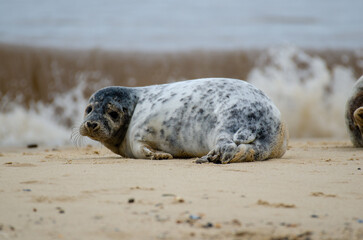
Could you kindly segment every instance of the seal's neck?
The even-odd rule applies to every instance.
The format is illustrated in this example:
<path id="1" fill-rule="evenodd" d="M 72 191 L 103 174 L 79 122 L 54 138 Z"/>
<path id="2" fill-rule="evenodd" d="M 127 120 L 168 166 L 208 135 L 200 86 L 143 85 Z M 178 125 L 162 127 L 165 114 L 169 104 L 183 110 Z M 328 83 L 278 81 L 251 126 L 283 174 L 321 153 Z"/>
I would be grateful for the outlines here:
<path id="1" fill-rule="evenodd" d="M 125 138 L 129 125 L 135 109 L 137 103 L 139 99 L 139 94 L 137 88 L 116 87 L 112 87 L 113 95 L 114 95 L 113 99 L 119 104 L 119 108 L 123 111 L 122 117 L 122 121 L 120 125 L 118 130 L 113 133 L 112 137 L 106 140 L 101 143 L 115 153 L 120 155 L 124 155 L 123 150 L 120 148 Z"/>

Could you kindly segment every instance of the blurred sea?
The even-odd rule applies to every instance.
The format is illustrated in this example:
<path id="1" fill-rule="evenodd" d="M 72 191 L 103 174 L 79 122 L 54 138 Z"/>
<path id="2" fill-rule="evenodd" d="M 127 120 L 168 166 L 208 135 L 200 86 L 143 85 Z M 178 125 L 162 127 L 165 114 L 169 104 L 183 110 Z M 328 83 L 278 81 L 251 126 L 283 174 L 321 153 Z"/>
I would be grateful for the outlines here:
<path id="1" fill-rule="evenodd" d="M 363 73 L 363 0 L 352 0 L 290 1 L 286 0 L 262 1 L 224 0 L 179 1 L 173 0 L 108 1 L 84 0 L 73 1 L 23 0 L 0 0 L 0 124 L 0 147 L 19 146 L 34 144 L 53 146 L 70 144 L 71 128 L 81 122 L 85 105 L 90 94 L 99 88 L 110 85 L 139 86 L 206 77 L 228 77 L 246 80 L 261 88 L 277 104 L 287 121 L 291 137 L 316 137 L 347 138 L 344 121 L 345 102 L 354 83 Z"/>

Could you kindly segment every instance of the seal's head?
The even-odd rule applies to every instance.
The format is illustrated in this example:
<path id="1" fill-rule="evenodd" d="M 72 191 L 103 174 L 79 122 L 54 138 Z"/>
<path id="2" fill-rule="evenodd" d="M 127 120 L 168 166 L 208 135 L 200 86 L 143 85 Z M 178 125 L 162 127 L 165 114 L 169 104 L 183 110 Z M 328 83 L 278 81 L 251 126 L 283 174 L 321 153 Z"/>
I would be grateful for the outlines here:
<path id="1" fill-rule="evenodd" d="M 346 122 L 348 129 L 348 131 L 351 137 L 352 143 L 357 147 L 363 147 L 363 75 L 356 83 L 353 88 L 353 91 L 350 98 L 347 102 L 346 111 Z"/>
<path id="2" fill-rule="evenodd" d="M 79 129 L 80 135 L 89 137 L 106 145 L 118 148 L 124 138 L 133 112 L 135 100 L 130 91 L 130 89 L 118 87 L 108 87 L 98 91 L 91 96 L 89 100 L 89 105 L 86 107 L 84 115 L 84 120 Z"/>

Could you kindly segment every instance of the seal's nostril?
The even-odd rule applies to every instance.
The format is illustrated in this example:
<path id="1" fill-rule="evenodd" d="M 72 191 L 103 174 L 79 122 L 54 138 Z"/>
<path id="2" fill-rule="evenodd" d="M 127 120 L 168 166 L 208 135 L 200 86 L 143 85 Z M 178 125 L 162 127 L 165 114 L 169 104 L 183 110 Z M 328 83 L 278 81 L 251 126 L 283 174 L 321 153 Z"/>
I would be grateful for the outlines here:
<path id="1" fill-rule="evenodd" d="M 95 122 L 92 122 L 88 121 L 87 120 L 86 125 L 89 129 L 95 130 L 99 128 L 99 124 Z"/>
<path id="2" fill-rule="evenodd" d="M 98 128 L 99 126 L 99 124 L 98 123 L 94 123 L 93 122 L 92 127 L 94 130 Z"/>

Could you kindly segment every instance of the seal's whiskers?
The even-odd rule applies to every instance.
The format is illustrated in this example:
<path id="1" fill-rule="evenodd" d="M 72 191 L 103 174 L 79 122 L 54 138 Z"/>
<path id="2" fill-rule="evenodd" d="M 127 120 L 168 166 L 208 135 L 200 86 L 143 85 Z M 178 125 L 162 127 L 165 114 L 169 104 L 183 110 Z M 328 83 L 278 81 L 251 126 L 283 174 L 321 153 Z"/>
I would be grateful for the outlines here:
<path id="1" fill-rule="evenodd" d="M 80 135 L 79 131 L 79 127 L 75 125 L 75 126 L 72 127 L 72 132 L 70 138 L 72 143 L 78 148 L 83 146 L 85 141 L 85 138 L 81 135 Z"/>

